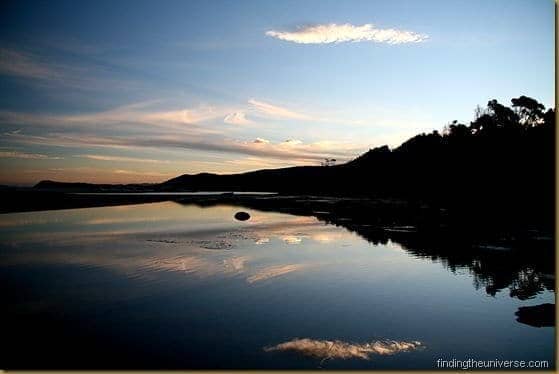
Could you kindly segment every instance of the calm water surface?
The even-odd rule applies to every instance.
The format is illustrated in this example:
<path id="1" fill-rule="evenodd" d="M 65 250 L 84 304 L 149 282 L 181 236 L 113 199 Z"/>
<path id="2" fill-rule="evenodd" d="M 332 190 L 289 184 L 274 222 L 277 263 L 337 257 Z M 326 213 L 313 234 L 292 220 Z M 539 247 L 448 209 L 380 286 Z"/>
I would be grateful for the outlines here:
<path id="1" fill-rule="evenodd" d="M 506 288 L 491 296 L 470 267 L 451 267 L 443 260 L 416 255 L 397 243 L 373 244 L 347 229 L 319 222 L 316 218 L 242 209 L 230 206 L 201 207 L 167 202 L 150 204 L 0 215 L 1 248 L 0 276 L 4 298 L 5 339 L 10 343 L 4 354 L 4 368 L 223 368 L 381 369 L 390 368 L 435 368 L 437 359 L 516 360 L 553 360 L 554 328 L 536 328 L 516 321 L 514 313 L 520 307 L 554 302 L 554 292 L 542 288 L 527 298 L 512 297 Z M 250 212 L 251 220 L 238 222 L 232 216 L 241 209 Z"/>

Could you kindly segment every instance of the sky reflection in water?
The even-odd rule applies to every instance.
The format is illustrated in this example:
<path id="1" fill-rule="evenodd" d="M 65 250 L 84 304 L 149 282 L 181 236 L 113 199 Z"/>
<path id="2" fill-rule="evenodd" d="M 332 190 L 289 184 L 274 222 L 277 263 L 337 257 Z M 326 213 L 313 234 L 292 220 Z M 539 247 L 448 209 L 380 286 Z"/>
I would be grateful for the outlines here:
<path id="1" fill-rule="evenodd" d="M 533 328 L 514 321 L 517 307 L 555 301 L 553 292 L 544 290 L 528 301 L 510 297 L 504 291 L 491 296 L 475 285 L 472 273 L 466 270 L 450 272 L 440 262 L 414 256 L 392 241 L 378 246 L 343 228 L 324 224 L 315 218 L 249 210 L 252 219 L 241 223 L 232 217 L 241 208 L 228 206 L 200 207 L 167 202 L 153 204 L 0 215 L 1 249 L 1 275 L 9 304 L 7 318 L 13 321 L 7 335 L 17 338 L 10 351 L 14 368 L 23 361 L 23 339 L 36 341 L 24 349 L 54 365 L 61 360 L 47 353 L 52 349 L 71 349 L 68 342 L 56 339 L 52 347 L 39 346 L 53 321 L 60 322 L 60 335 L 76 333 L 78 341 L 87 339 L 91 350 L 99 355 L 98 364 L 105 367 L 148 368 L 315 368 L 320 364 L 328 368 L 432 368 L 437 358 L 514 359 L 553 359 L 553 328 Z M 423 349 L 392 350 L 390 355 L 376 354 L 386 340 L 398 345 L 412 342 Z M 107 354 L 108 350 L 120 352 L 117 358 Z M 324 347 L 337 348 L 325 355 Z M 74 355 L 76 360 L 83 359 L 79 352 Z"/>

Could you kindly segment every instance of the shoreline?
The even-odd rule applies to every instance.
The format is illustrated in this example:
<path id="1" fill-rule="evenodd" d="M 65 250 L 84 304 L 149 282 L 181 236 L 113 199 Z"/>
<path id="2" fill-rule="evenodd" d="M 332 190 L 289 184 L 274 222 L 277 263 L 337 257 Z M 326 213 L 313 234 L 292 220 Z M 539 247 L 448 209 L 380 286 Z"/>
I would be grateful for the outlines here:
<path id="1" fill-rule="evenodd" d="M 554 238 L 553 222 L 530 222 L 512 213 L 513 209 L 504 211 L 488 208 L 483 210 L 463 208 L 451 209 L 423 201 L 383 197 L 337 196 L 300 194 L 276 194 L 253 192 L 193 192 L 141 193 L 75 193 L 51 191 L 23 190 L 4 191 L 1 195 L 0 214 L 88 208 L 111 206 L 142 204 L 170 201 L 185 205 L 191 204 L 203 207 L 227 204 L 243 208 L 314 217 L 327 223 L 349 227 L 389 230 L 394 235 L 417 233 L 425 235 L 459 235 L 465 238 L 480 237 L 500 241 L 525 241 L 526 238 L 540 236 Z"/>

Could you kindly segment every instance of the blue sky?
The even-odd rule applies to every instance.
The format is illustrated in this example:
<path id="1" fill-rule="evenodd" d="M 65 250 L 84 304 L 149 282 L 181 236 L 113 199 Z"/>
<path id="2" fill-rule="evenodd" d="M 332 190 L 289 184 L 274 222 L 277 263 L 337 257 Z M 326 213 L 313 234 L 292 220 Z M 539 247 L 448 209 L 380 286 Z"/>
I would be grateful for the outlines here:
<path id="1" fill-rule="evenodd" d="M 471 121 L 475 107 L 494 98 L 506 104 L 519 95 L 532 96 L 549 108 L 554 102 L 554 2 L 550 0 L 456 1 L 102 1 L 2 2 L 0 15 L 0 184 L 32 184 L 42 179 L 99 182 L 157 182 L 183 173 L 212 172 L 224 173 L 296 165 L 317 165 L 323 157 L 333 157 L 342 162 L 378 145 L 396 146 L 417 132 L 439 130 L 451 120 Z"/>

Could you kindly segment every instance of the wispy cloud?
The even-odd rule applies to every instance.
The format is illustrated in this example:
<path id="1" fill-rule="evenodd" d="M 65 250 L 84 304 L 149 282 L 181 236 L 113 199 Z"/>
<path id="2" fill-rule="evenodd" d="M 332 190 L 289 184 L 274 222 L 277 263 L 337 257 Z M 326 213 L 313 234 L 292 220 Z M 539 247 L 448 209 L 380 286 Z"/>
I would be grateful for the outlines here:
<path id="1" fill-rule="evenodd" d="M 158 177 L 167 178 L 174 176 L 174 174 L 169 172 L 165 173 L 157 172 L 149 172 L 132 170 L 120 169 L 116 169 L 112 171 L 115 174 L 122 174 L 134 176 Z"/>
<path id="2" fill-rule="evenodd" d="M 193 138 L 188 134 L 179 133 L 156 135 L 152 134 L 144 135 L 131 135 L 106 137 L 85 133 L 53 133 L 42 136 L 27 135 L 19 133 L 6 136 L 11 142 L 23 144 L 48 145 L 62 147 L 93 147 L 123 149 L 160 148 L 172 148 L 240 154 L 282 160 L 288 164 L 302 164 L 317 163 L 325 158 L 337 158 L 340 162 L 354 157 L 367 149 L 367 145 L 358 145 L 351 143 L 328 141 L 305 143 L 299 140 L 288 140 L 277 143 L 267 142 L 263 139 L 248 141 L 225 138 Z"/>
<path id="3" fill-rule="evenodd" d="M 3 179 L 11 183 L 15 182 L 19 183 L 32 184 L 36 183 L 40 180 L 47 179 L 65 182 L 109 183 L 151 183 L 160 182 L 170 178 L 176 176 L 176 172 L 167 172 L 137 170 L 89 167 L 74 167 L 23 169 L 19 171 L 17 175 L 12 176 L 6 175 Z"/>
<path id="4" fill-rule="evenodd" d="M 218 108 L 207 105 L 201 105 L 197 107 L 167 110 L 153 109 L 148 108 L 155 102 L 136 103 L 118 107 L 108 110 L 90 113 L 56 115 L 45 113 L 40 114 L 4 111 L 0 111 L 0 123 L 19 125 L 45 127 L 68 128 L 74 129 L 78 126 L 87 127 L 91 126 L 112 128 L 115 124 L 133 126 L 139 125 L 182 130 L 187 130 L 189 125 L 195 125 L 213 119 L 223 117 L 227 112 L 227 108 Z M 197 128 L 197 133 L 214 133 L 217 131 L 207 128 Z"/>
<path id="5" fill-rule="evenodd" d="M 237 125 L 249 125 L 254 123 L 254 122 L 247 118 L 245 112 L 239 111 L 240 112 L 236 112 L 229 114 L 224 118 L 224 122 L 227 123 Z"/>
<path id="6" fill-rule="evenodd" d="M 151 163 L 169 163 L 169 160 L 150 159 L 140 158 L 117 156 L 112 156 L 92 154 L 74 155 L 77 157 L 89 159 L 99 161 L 111 161 L 128 162 Z"/>
<path id="7" fill-rule="evenodd" d="M 263 169 L 279 168 L 287 166 L 285 160 L 271 159 L 266 157 L 250 156 L 244 156 L 246 157 L 234 158 L 224 160 L 218 164 L 221 169 L 230 170 L 231 172 L 236 171 L 247 171 Z"/>
<path id="8" fill-rule="evenodd" d="M 390 28 L 386 29 L 378 28 L 372 24 L 365 24 L 361 26 L 352 25 L 348 23 L 344 24 L 339 24 L 331 23 L 300 27 L 293 31 L 280 31 L 272 30 L 265 32 L 268 36 L 283 40 L 301 44 L 323 44 L 349 42 L 372 42 L 392 44 L 413 43 L 424 42 L 428 37 L 427 35 L 409 31 Z"/>
<path id="9" fill-rule="evenodd" d="M 336 158 L 340 163 L 355 157 L 373 146 L 384 144 L 388 141 L 393 145 L 404 139 L 406 134 L 396 133 L 390 140 L 379 137 L 358 140 L 347 138 L 333 140 L 327 139 L 336 133 L 320 133 L 326 138 L 310 141 L 293 138 L 279 141 L 267 138 L 270 134 L 265 120 L 257 121 L 263 135 L 251 138 L 254 129 L 239 133 L 238 128 L 223 126 L 223 119 L 232 123 L 248 123 L 247 115 L 261 118 L 311 122 L 308 126 L 337 123 L 352 124 L 351 120 L 345 120 L 318 110 L 297 110 L 251 98 L 244 107 L 201 105 L 181 109 L 167 108 L 162 100 L 144 101 L 97 112 L 74 114 L 58 114 L 0 111 L 0 124 L 22 126 L 26 131 L 17 130 L 3 133 L 3 140 L 13 148 L 12 144 L 30 144 L 60 147 L 139 150 L 148 148 L 152 149 L 178 150 L 183 149 L 252 156 L 246 170 L 258 167 L 273 167 L 317 164 L 325 158 Z M 81 157 L 101 161 L 155 163 L 155 159 L 128 157 L 128 154 L 105 154 L 102 150 L 73 151 Z M 238 171 L 241 166 L 231 164 Z"/>
<path id="10" fill-rule="evenodd" d="M 291 120 L 322 123 L 328 123 L 341 125 L 362 126 L 366 122 L 350 118 L 344 118 L 332 113 L 327 113 L 323 110 L 296 110 L 279 105 L 252 98 L 253 99 L 248 100 L 249 108 L 254 115 L 270 119 Z"/>
<path id="11" fill-rule="evenodd" d="M 248 102 L 255 110 L 262 114 L 275 118 L 281 118 L 303 120 L 310 120 L 314 119 L 311 116 L 301 113 L 296 112 L 280 106 L 275 105 L 254 99 L 250 99 Z"/>
<path id="12" fill-rule="evenodd" d="M 53 84 L 64 87 L 82 90 L 101 90 L 105 91 L 107 88 L 116 89 L 136 89 L 140 86 L 138 82 L 123 79 L 117 76 L 101 64 L 93 64 L 89 62 L 77 64 L 52 56 L 45 57 L 39 53 L 16 49 L 0 48 L 0 75 L 10 76 L 27 79 L 35 84 L 51 86 Z"/>
<path id="13" fill-rule="evenodd" d="M 167 147 L 229 152 L 258 156 L 315 161 L 327 157 L 349 158 L 366 149 L 369 144 L 358 145 L 338 141 L 321 141 L 306 143 L 296 139 L 291 139 L 275 143 L 262 137 L 257 137 L 250 141 L 239 139 L 242 135 L 232 133 L 229 128 L 220 126 L 221 121 L 214 121 L 225 117 L 227 122 L 238 124 L 253 123 L 245 116 L 248 110 L 254 115 L 270 119 L 304 120 L 318 123 L 340 121 L 340 119 L 330 119 L 298 112 L 280 106 L 257 100 L 251 99 L 249 103 L 251 107 L 231 112 L 231 107 L 206 105 L 188 108 L 164 110 L 158 106 L 162 103 L 155 101 L 141 102 L 97 112 L 74 114 L 58 114 L 0 111 L 0 124 L 25 126 L 26 130 L 36 129 L 33 133 L 41 135 L 32 135 L 19 131 L 3 133 L 5 140 L 25 142 L 29 143 L 68 146 L 85 145 L 116 148 L 133 147 Z M 264 120 L 259 123 L 265 132 L 267 125 Z"/>
<path id="14" fill-rule="evenodd" d="M 270 347 L 265 347 L 264 351 L 268 352 L 279 351 L 293 351 L 303 355 L 318 358 L 323 360 L 330 359 L 351 359 L 355 358 L 367 360 L 373 355 L 390 355 L 398 353 L 411 351 L 423 347 L 423 343 L 416 341 L 396 341 L 392 340 L 384 341 L 375 341 L 361 344 L 345 342 L 338 340 L 318 340 L 306 338 L 302 339 L 297 338 L 290 341 L 286 342 Z"/>
<path id="15" fill-rule="evenodd" d="M 149 107 L 153 102 L 136 103 L 101 112 L 79 115 L 70 115 L 55 117 L 55 120 L 69 123 L 80 124 L 105 123 L 109 124 L 122 123 L 148 124 L 163 127 L 168 126 L 177 127 L 175 126 L 194 124 L 221 117 L 224 113 L 224 109 L 219 109 L 213 106 L 203 105 L 196 107 L 171 110 L 150 110 Z"/>
<path id="16" fill-rule="evenodd" d="M 194 109 L 185 109 L 172 111 L 168 111 L 148 113 L 139 113 L 139 117 L 138 120 L 153 123 L 159 123 L 164 122 L 168 123 L 185 124 L 199 123 L 205 121 L 221 117 L 223 115 L 222 111 L 210 106 L 202 106 Z"/>
<path id="17" fill-rule="evenodd" d="M 15 151 L 0 151 L 0 158 L 8 158 L 31 159 L 37 160 L 42 159 L 49 159 L 53 160 L 64 159 L 61 157 L 55 157 L 42 154 L 30 153 Z"/>
<path id="18" fill-rule="evenodd" d="M 18 51 L 4 48 L 0 48 L 0 74 L 37 79 L 50 79 L 48 80 L 59 79 L 62 77 L 62 73 L 46 63 L 39 61 L 32 55 Z"/>

